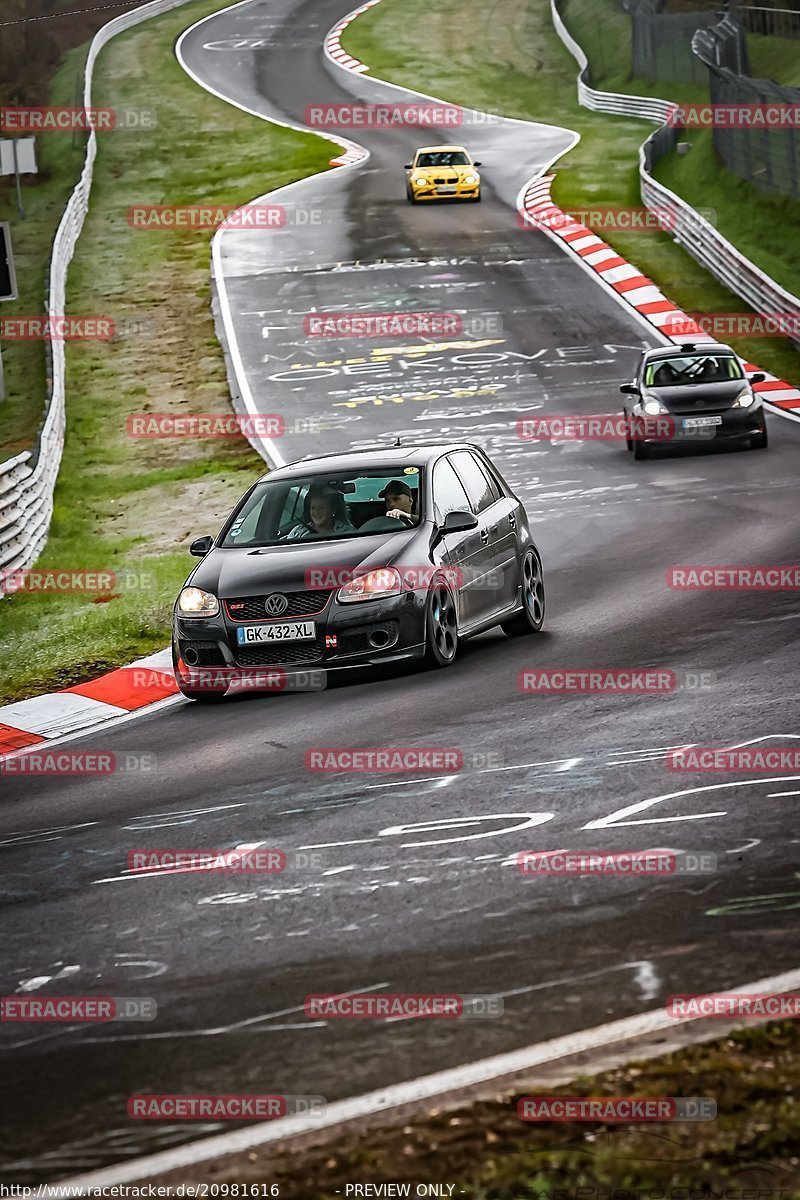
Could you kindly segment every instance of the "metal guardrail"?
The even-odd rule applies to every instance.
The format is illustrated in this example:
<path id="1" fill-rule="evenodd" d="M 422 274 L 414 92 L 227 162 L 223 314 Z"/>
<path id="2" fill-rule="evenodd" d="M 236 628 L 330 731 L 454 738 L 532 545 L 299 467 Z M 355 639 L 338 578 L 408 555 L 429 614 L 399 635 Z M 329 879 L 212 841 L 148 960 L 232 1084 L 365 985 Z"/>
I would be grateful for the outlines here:
<path id="1" fill-rule="evenodd" d="M 656 121 L 662 127 L 649 136 L 640 148 L 639 157 L 640 186 L 643 203 L 651 210 L 668 211 L 674 223 L 670 230 L 677 241 L 722 283 L 758 312 L 764 314 L 787 313 L 796 318 L 793 328 L 800 328 L 800 299 L 783 288 L 743 254 L 688 203 L 653 177 L 651 171 L 656 162 L 670 150 L 680 131 L 666 123 L 668 118 L 679 106 L 672 102 L 599 91 L 588 85 L 588 61 L 584 52 L 566 28 L 557 7 L 557 0 L 551 0 L 551 14 L 557 34 L 578 63 L 578 100 L 581 105 L 592 110 Z M 800 343 L 800 335 L 792 340 Z"/>
<path id="2" fill-rule="evenodd" d="M 52 362 L 52 379 L 45 416 L 34 447 L 0 464 L 0 572 L 21 570 L 33 563 L 45 543 L 52 515 L 54 490 L 62 456 L 66 421 L 65 402 L 65 346 L 63 341 L 53 340 L 51 344 Z M 88 136 L 84 164 L 80 178 L 69 198 L 54 238 L 49 269 L 47 311 L 52 319 L 65 313 L 67 273 L 87 211 L 97 149 L 96 134 L 93 129 Z M 116 35 L 149 19 L 185 4 L 189 0 L 153 0 L 141 7 L 112 19 L 96 33 L 90 45 L 84 73 L 84 107 L 92 108 L 92 79 L 95 62 L 102 48 Z"/>

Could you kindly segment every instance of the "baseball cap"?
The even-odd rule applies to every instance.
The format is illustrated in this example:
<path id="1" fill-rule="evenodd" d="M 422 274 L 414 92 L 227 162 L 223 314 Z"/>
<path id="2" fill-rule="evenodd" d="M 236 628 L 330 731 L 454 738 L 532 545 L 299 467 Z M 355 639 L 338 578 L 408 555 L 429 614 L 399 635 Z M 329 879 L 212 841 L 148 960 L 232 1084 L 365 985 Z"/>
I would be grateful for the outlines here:
<path id="1" fill-rule="evenodd" d="M 405 482 L 398 480 L 391 480 L 379 493 L 380 498 L 384 498 L 388 494 L 404 494 L 412 498 L 412 492 L 410 488 Z"/>

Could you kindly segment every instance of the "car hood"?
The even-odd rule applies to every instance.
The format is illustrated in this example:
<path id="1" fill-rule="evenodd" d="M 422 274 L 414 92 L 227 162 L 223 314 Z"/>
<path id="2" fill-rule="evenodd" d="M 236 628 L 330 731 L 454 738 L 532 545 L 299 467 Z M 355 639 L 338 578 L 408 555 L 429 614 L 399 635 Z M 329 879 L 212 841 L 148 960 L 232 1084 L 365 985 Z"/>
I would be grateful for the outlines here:
<path id="1" fill-rule="evenodd" d="M 667 408 L 724 407 L 732 403 L 747 386 L 747 379 L 727 380 L 713 383 L 676 386 L 648 387 L 646 390 L 655 394 Z"/>
<path id="2" fill-rule="evenodd" d="M 473 166 L 468 164 L 466 165 L 428 167 L 421 167 L 412 169 L 414 174 L 439 175 L 455 175 L 460 178 L 467 174 L 477 174 L 480 172 Z"/>
<path id="3" fill-rule="evenodd" d="M 336 585 L 326 583 L 326 573 L 368 569 L 392 565 L 421 532 L 419 527 L 388 535 L 384 533 L 339 541 L 325 541 L 265 548 L 257 552 L 243 548 L 214 548 L 198 565 L 187 582 L 225 598 L 258 595 L 271 590 L 293 591 Z"/>

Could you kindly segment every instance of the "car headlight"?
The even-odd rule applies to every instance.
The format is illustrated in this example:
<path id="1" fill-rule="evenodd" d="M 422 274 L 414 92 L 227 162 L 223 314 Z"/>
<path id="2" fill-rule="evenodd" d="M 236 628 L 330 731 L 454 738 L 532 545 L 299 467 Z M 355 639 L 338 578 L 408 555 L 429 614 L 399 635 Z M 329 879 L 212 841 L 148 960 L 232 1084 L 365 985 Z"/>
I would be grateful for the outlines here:
<path id="1" fill-rule="evenodd" d="M 464 176 L 463 182 L 467 184 L 474 184 L 478 182 L 479 178 L 477 174 L 471 173 Z"/>
<path id="2" fill-rule="evenodd" d="M 756 401 L 756 397 L 751 388 L 747 388 L 734 400 L 734 407 L 748 408 L 753 406 Z"/>
<path id="3" fill-rule="evenodd" d="M 657 397 L 650 395 L 643 397 L 642 404 L 643 411 L 648 415 L 652 416 L 666 413 L 669 411 L 661 402 Z"/>
<path id="4" fill-rule="evenodd" d="M 355 577 L 338 592 L 338 600 L 346 603 L 379 598 L 384 598 L 401 594 L 402 590 L 402 580 L 399 572 L 394 568 L 380 568 Z"/>
<path id="5" fill-rule="evenodd" d="M 216 596 L 202 589 L 190 586 L 183 589 L 178 598 L 178 610 L 182 615 L 212 617 L 219 613 L 219 602 Z"/>
<path id="6" fill-rule="evenodd" d="M 415 185 L 420 186 L 424 186 L 428 185 L 429 181 L 426 177 L 418 176 L 414 180 Z"/>

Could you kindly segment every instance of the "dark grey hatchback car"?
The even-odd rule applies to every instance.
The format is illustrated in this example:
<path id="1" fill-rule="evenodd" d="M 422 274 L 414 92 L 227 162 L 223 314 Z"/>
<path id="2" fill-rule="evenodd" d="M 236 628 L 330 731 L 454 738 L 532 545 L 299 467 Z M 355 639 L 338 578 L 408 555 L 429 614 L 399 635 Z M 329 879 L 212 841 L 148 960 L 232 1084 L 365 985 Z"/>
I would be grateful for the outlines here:
<path id="1" fill-rule="evenodd" d="M 525 509 L 484 452 L 471 444 L 443 443 L 360 451 L 303 460 L 270 472 L 246 493 L 217 536 L 196 538 L 189 550 L 203 559 L 187 579 L 173 610 L 173 662 L 182 694 L 198 700 L 218 700 L 233 684 L 273 669 L 289 674 L 321 669 L 326 671 L 416 659 L 441 668 L 454 662 L 460 640 L 499 625 L 509 637 L 537 633 L 544 622 L 544 589 L 540 554 L 532 539 Z"/>
<path id="2" fill-rule="evenodd" d="M 654 348 L 643 352 L 634 380 L 620 389 L 628 398 L 623 407 L 629 434 L 627 445 L 637 459 L 647 458 L 654 446 L 698 445 L 733 440 L 754 448 L 767 448 L 768 440 L 764 408 L 752 385 L 766 378 L 760 373 L 746 377 L 740 360 L 730 347 L 717 343 L 685 343 L 681 345 Z"/>

